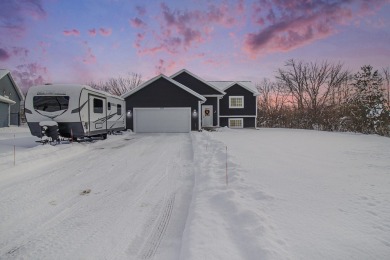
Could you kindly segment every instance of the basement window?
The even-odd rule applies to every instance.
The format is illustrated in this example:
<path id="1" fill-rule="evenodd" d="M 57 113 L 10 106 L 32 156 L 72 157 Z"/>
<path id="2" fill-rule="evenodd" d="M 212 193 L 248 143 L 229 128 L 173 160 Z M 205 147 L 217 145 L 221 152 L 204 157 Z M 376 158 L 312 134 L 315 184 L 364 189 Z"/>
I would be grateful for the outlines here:
<path id="1" fill-rule="evenodd" d="M 244 108 L 244 97 L 242 96 L 230 96 L 229 99 L 229 108 Z"/>
<path id="2" fill-rule="evenodd" d="M 229 127 L 230 128 L 243 128 L 243 118 L 229 118 L 229 123 L 228 121 Z"/>

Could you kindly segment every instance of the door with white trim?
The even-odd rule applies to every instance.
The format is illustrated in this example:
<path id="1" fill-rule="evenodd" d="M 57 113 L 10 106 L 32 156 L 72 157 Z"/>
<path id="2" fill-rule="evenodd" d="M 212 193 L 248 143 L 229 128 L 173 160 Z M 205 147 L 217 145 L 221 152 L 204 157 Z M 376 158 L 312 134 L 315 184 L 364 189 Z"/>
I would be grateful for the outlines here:
<path id="1" fill-rule="evenodd" d="M 213 106 L 211 105 L 202 105 L 202 127 L 212 127 L 213 125 Z"/>
<path id="2" fill-rule="evenodd" d="M 88 95 L 89 101 L 89 132 L 92 133 L 98 131 L 105 131 L 107 128 L 107 116 L 106 111 L 107 113 L 106 104 L 106 99 L 103 97 L 98 96 L 91 94 Z"/>

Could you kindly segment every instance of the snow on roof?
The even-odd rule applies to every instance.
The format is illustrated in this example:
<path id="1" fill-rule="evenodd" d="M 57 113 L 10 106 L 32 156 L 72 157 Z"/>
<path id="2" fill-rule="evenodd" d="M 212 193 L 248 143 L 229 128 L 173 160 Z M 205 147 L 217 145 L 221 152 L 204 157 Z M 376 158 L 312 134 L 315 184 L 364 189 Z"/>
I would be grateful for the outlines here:
<path id="1" fill-rule="evenodd" d="M 15 104 L 16 102 L 10 99 L 0 95 L 0 102 L 11 104 Z"/>
<path id="2" fill-rule="evenodd" d="M 207 82 L 213 85 L 223 91 L 227 89 L 236 84 L 237 84 L 251 92 L 256 96 L 260 93 L 258 91 L 251 81 L 209 81 Z"/>
<path id="3" fill-rule="evenodd" d="M 21 90 L 14 80 L 13 79 L 12 75 L 11 75 L 10 71 L 9 71 L 5 69 L 0 69 L 0 79 L 1 79 L 7 75 L 8 73 L 9 75 L 9 77 L 14 86 L 17 93 L 18 93 L 19 97 L 22 101 L 24 100 L 24 96 Z"/>

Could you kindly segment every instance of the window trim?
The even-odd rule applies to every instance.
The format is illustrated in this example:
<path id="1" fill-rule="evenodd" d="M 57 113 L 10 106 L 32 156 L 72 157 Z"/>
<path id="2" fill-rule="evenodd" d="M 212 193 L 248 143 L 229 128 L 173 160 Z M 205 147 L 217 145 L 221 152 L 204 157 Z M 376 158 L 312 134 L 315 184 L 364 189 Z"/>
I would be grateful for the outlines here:
<path id="1" fill-rule="evenodd" d="M 235 128 L 237 129 L 244 128 L 244 122 L 243 118 L 228 118 L 228 127 L 231 128 Z M 236 120 L 241 122 L 241 126 L 231 126 L 231 121 L 234 121 L 232 120 Z"/>
<path id="2" fill-rule="evenodd" d="M 229 108 L 235 109 L 236 108 L 244 108 L 244 96 L 229 96 Z M 232 106 L 232 99 L 234 98 L 243 100 L 242 101 L 242 106 Z"/>

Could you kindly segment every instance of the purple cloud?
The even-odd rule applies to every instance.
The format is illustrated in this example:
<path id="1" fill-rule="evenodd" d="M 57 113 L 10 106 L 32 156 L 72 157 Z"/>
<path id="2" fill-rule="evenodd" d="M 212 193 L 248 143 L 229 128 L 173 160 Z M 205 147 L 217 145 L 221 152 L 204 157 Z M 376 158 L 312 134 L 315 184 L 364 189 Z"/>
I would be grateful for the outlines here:
<path id="1" fill-rule="evenodd" d="M 253 13 L 252 20 L 259 25 L 259 31 L 246 34 L 243 49 L 253 57 L 265 53 L 291 50 L 336 33 L 338 30 L 338 26 L 351 22 L 353 18 L 368 14 L 380 8 L 385 3 L 389 0 L 381 0 L 375 1 L 375 4 L 368 6 L 366 0 L 348 1 L 338 1 L 322 0 L 314 1 L 292 0 L 288 1 L 272 0 L 259 0 L 253 6 Z"/>
<path id="2" fill-rule="evenodd" d="M 243 0 L 240 0 L 235 4 L 230 5 L 225 1 L 219 5 L 210 3 L 205 10 L 198 9 L 190 10 L 171 9 L 166 3 L 161 3 L 160 8 L 160 31 L 151 30 L 140 18 L 131 19 L 130 23 L 133 27 L 141 30 L 142 39 L 137 36 L 135 46 L 137 47 L 140 54 L 152 54 L 160 51 L 165 52 L 170 54 L 174 54 L 186 51 L 190 48 L 199 46 L 210 39 L 214 30 L 214 26 L 219 26 L 229 28 L 237 24 L 237 12 L 244 12 Z M 148 39 L 148 44 L 144 43 L 144 39 Z"/>
<path id="3" fill-rule="evenodd" d="M 0 33 L 9 35 L 14 37 L 18 37 L 22 36 L 27 29 L 27 19 L 29 18 L 37 20 L 42 19 L 46 17 L 46 13 L 42 6 L 41 0 L 22 0 L 18 1 L 0 1 Z"/>
<path id="4" fill-rule="evenodd" d="M 0 61 L 5 61 L 9 59 L 10 57 L 9 53 L 5 50 L 1 48 L 0 49 Z"/>

